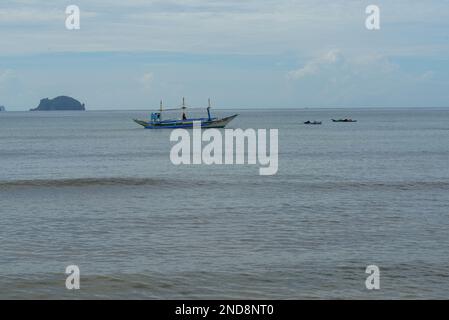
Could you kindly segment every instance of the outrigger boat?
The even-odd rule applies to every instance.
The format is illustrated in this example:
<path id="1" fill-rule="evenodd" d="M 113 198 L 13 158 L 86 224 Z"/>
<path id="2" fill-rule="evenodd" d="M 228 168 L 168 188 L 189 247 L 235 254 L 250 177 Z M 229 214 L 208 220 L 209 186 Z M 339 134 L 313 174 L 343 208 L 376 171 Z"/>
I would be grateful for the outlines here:
<path id="1" fill-rule="evenodd" d="M 357 122 L 357 120 L 349 119 L 351 118 L 347 118 L 345 119 L 332 119 L 333 122 Z"/>
<path id="2" fill-rule="evenodd" d="M 160 129 L 164 128 L 168 129 L 181 128 L 193 128 L 193 122 L 200 122 L 202 128 L 223 128 L 236 117 L 239 115 L 237 114 L 223 118 L 212 117 L 210 111 L 211 107 L 210 98 L 207 109 L 208 117 L 206 118 L 187 118 L 185 111 L 187 107 L 185 103 L 185 99 L 183 98 L 182 106 L 179 108 L 167 109 L 163 109 L 162 100 L 160 104 L 160 109 L 156 112 L 152 112 L 150 121 L 134 119 L 136 123 L 142 126 L 146 129 Z M 182 110 L 182 119 L 172 119 L 162 120 L 162 111 L 170 111 L 172 110 Z"/>
<path id="3" fill-rule="evenodd" d="M 309 125 L 320 125 L 323 123 L 320 121 L 307 121 L 305 122 L 304 123 L 304 124 Z"/>

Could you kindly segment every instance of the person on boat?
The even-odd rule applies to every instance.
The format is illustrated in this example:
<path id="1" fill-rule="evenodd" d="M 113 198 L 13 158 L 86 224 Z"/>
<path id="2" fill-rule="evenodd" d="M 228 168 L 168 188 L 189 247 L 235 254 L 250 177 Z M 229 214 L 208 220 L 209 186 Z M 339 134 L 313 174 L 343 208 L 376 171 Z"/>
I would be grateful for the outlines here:
<path id="1" fill-rule="evenodd" d="M 182 120 L 187 120 L 187 118 L 185 112 L 183 112 L 182 116 Z"/>

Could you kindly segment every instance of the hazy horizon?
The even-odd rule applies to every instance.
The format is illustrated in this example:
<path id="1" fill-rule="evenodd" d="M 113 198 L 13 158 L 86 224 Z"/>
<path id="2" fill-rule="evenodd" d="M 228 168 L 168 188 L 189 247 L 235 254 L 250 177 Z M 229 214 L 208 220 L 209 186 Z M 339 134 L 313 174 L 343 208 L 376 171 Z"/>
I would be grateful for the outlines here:
<path id="1" fill-rule="evenodd" d="M 319 106 L 303 107 L 294 107 L 296 106 L 289 107 L 281 106 L 263 107 L 231 106 L 216 106 L 212 108 L 212 112 L 216 111 L 237 110 L 245 110 L 252 111 L 256 110 L 265 111 L 269 111 L 274 109 L 279 110 L 306 110 L 315 109 L 319 110 L 336 109 L 344 109 L 342 110 L 351 109 L 363 110 L 382 109 L 392 110 L 419 109 L 430 109 L 434 110 L 449 109 L 449 106 L 434 106 L 430 107 L 422 106 L 353 106 L 347 107 L 341 106 L 323 107 Z M 109 109 L 106 107 L 92 107 L 86 106 L 86 110 L 82 111 L 64 111 L 60 110 L 42 111 L 31 111 L 25 108 L 15 108 L 11 110 L 6 109 L 5 112 L 77 112 L 111 112 L 118 111 L 116 112 L 127 111 L 159 111 L 156 106 L 147 108 L 127 107 L 119 107 Z M 200 105 L 193 108 L 195 112 L 202 108 Z M 169 113 L 176 113 L 176 111 L 170 110 Z M 188 112 L 193 110 L 187 109 Z M 205 105 L 203 109 L 207 109 Z"/>

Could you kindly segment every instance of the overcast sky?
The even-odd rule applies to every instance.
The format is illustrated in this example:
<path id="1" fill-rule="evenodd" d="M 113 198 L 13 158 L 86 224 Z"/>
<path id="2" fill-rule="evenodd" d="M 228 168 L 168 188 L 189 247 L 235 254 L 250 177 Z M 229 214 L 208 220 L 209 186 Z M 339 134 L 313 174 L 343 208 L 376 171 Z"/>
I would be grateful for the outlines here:
<path id="1" fill-rule="evenodd" d="M 74 0 L 68 1 L 0 0 L 0 104 L 11 110 L 24 110 L 38 105 L 40 98 L 70 95 L 86 103 L 87 109 L 139 109 L 157 107 L 161 98 L 169 105 L 178 105 L 184 95 L 191 105 L 205 105 L 209 96 L 218 107 L 358 107 L 370 106 L 391 107 L 449 107 L 449 0 L 397 0 L 391 1 L 337 0 L 333 1 L 311 0 L 300 1 L 290 0 Z M 381 29 L 373 32 L 365 28 L 366 8 L 370 3 L 380 6 Z M 81 10 L 81 30 L 70 31 L 65 28 L 66 6 L 76 4 Z"/>

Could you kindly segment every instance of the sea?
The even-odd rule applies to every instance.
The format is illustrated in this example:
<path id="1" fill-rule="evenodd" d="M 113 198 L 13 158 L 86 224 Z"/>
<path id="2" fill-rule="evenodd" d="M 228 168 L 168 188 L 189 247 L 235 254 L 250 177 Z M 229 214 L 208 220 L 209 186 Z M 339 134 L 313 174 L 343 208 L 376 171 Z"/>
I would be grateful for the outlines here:
<path id="1" fill-rule="evenodd" d="M 170 160 L 170 130 L 145 130 L 131 120 L 150 117 L 147 111 L 29 112 L 0 112 L 0 299 L 449 299 L 449 109 L 422 108 L 284 109 L 274 107 L 270 109 L 215 110 L 217 116 L 240 114 L 228 128 L 279 129 L 279 168 L 277 174 L 270 176 L 259 175 L 259 165 L 174 165 Z M 66 267 L 74 264 L 80 269 L 80 290 L 67 290 Z M 379 289 L 367 288 L 367 267 L 374 265 L 379 269 Z M 333 123 L 331 118 L 354 118 L 357 123 Z M 322 120 L 322 125 L 303 125 L 306 120 Z"/>

